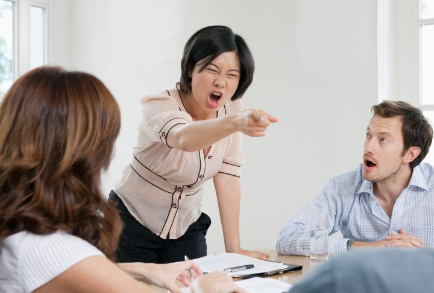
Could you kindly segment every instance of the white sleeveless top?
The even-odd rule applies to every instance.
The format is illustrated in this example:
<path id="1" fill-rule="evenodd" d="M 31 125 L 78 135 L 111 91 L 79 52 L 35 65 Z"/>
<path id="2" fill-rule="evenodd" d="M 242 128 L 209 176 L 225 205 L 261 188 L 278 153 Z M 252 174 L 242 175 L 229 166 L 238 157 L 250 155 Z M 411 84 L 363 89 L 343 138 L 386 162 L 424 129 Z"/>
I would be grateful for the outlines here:
<path id="1" fill-rule="evenodd" d="M 75 264 L 91 256 L 105 256 L 102 252 L 86 241 L 80 238 L 61 231 L 48 235 L 37 235 L 24 231 L 12 235 L 8 237 L 0 243 L 0 293 L 30 293 L 53 279 L 67 270 Z"/>

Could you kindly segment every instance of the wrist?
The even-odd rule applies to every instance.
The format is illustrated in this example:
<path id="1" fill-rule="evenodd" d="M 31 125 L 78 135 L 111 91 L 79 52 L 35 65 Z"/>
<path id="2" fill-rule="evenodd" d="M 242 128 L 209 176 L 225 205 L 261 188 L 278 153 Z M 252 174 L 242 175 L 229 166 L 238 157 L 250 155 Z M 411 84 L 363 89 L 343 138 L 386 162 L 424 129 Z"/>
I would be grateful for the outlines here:
<path id="1" fill-rule="evenodd" d="M 238 113 L 232 113 L 224 117 L 228 120 L 228 125 L 227 123 L 230 132 L 232 133 L 236 132 L 240 130 L 239 124 L 239 117 Z"/>
<path id="2" fill-rule="evenodd" d="M 352 239 L 348 239 L 346 246 L 346 250 L 349 251 L 353 250 L 353 248 L 354 240 Z"/>
<path id="3" fill-rule="evenodd" d="M 135 279 L 139 281 L 144 282 L 148 284 L 151 284 L 151 280 L 148 278 L 153 270 L 150 267 L 154 264 L 148 264 L 140 263 L 136 262 L 138 263 L 119 263 L 118 265 L 122 270 Z"/>
<path id="4" fill-rule="evenodd" d="M 236 248 L 229 248 L 225 250 L 227 251 L 226 252 L 230 253 L 234 253 L 241 254 L 243 250 L 244 249 L 239 248 L 235 249 Z"/>

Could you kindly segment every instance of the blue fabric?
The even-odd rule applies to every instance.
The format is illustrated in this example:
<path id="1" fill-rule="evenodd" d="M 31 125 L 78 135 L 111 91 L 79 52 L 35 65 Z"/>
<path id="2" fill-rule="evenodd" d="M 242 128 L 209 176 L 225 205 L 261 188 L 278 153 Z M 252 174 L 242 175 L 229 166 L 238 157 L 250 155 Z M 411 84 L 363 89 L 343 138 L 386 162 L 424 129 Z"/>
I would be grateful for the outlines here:
<path id="1" fill-rule="evenodd" d="M 309 255 L 309 214 L 321 212 L 329 214 L 329 236 L 340 231 L 343 237 L 329 237 L 329 248 L 330 254 L 336 254 L 346 251 L 346 244 L 348 239 L 366 242 L 375 242 L 381 240 L 403 228 L 406 233 L 417 236 L 429 247 L 434 247 L 434 167 L 426 163 L 422 163 L 414 169 L 408 188 L 404 189 L 394 205 L 392 217 L 388 216 L 377 201 L 373 193 L 373 184 L 362 177 L 363 164 L 352 171 L 336 177 L 329 181 L 317 197 L 312 200 L 297 213 L 293 219 L 289 220 L 279 234 L 276 250 L 279 254 L 292 255 Z"/>
<path id="2" fill-rule="evenodd" d="M 361 249 L 337 256 L 328 262 L 316 268 L 305 278 L 296 284 L 291 288 L 290 293 L 342 293 L 346 292 L 350 293 L 378 293 L 404 293 L 433 292 L 434 288 L 434 250 L 428 249 L 382 248 L 384 249 Z"/>

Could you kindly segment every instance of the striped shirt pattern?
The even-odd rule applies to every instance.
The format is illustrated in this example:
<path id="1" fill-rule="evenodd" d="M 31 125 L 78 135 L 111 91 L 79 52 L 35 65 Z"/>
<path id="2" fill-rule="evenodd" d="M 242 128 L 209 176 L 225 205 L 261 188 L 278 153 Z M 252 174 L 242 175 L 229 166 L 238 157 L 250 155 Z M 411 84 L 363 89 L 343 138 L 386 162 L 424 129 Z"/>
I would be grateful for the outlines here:
<path id="1" fill-rule="evenodd" d="M 392 215 L 390 219 L 376 199 L 373 193 L 373 184 L 362 177 L 363 168 L 362 164 L 352 171 L 336 177 L 329 181 L 317 197 L 312 200 L 299 211 L 293 219 L 289 220 L 279 234 L 276 247 L 277 253 L 287 255 L 309 255 L 309 214 L 314 213 L 325 213 L 329 215 L 329 236 L 340 231 L 343 237 L 329 237 L 329 251 L 331 255 L 346 251 L 346 246 L 348 239 L 365 242 L 375 242 L 381 240 L 403 228 L 406 233 L 419 237 L 427 247 L 434 247 L 434 167 L 426 163 L 422 163 L 414 169 L 408 188 L 403 189 L 394 206 Z"/>

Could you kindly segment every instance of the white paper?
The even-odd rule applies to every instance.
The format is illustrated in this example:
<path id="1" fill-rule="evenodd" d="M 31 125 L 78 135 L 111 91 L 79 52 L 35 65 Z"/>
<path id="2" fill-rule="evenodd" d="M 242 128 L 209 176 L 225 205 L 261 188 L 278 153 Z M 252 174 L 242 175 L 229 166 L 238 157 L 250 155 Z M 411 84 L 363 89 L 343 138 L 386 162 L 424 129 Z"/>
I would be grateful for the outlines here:
<path id="1" fill-rule="evenodd" d="M 274 279 L 268 278 L 252 278 L 250 279 L 244 280 L 236 282 L 236 284 L 245 290 L 250 293 L 280 293 L 289 291 L 292 286 L 291 284 L 285 283 Z M 181 288 L 181 291 L 185 293 L 191 293 L 190 288 Z"/>
<path id="2" fill-rule="evenodd" d="M 209 255 L 198 259 L 194 259 L 194 262 L 198 264 L 202 271 L 209 273 L 215 271 L 223 271 L 227 268 L 252 264 L 256 266 L 253 268 L 244 270 L 236 272 L 231 272 L 227 274 L 233 277 L 242 276 L 260 273 L 271 272 L 273 271 L 285 269 L 287 266 L 281 263 L 272 262 L 260 260 L 246 256 L 234 253 L 218 253 L 220 254 Z"/>

